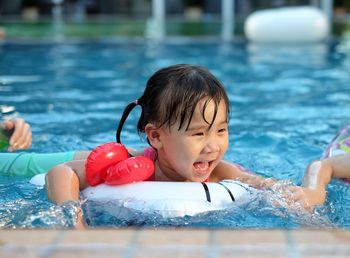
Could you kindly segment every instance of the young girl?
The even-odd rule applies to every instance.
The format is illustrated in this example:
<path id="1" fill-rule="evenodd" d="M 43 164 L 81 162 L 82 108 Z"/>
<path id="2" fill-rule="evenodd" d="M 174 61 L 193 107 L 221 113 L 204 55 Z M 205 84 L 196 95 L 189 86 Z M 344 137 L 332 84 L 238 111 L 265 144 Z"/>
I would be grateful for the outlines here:
<path id="1" fill-rule="evenodd" d="M 221 160 L 228 148 L 229 140 L 228 122 L 229 116 L 229 101 L 226 93 L 220 82 L 206 69 L 198 66 L 186 65 L 175 65 L 157 71 L 148 81 L 143 94 L 138 100 L 131 103 L 125 109 L 117 131 L 117 139 L 119 143 L 123 125 L 128 115 L 134 107 L 141 106 L 142 112 L 137 127 L 139 132 L 145 134 L 151 147 L 140 151 L 128 150 L 132 156 L 147 156 L 153 159 L 155 168 L 152 177 L 148 180 L 161 181 L 169 181 L 216 182 L 226 179 L 236 179 L 260 189 L 274 185 L 275 181 L 271 179 L 266 179 L 248 172 L 238 165 Z M 56 166 L 47 173 L 46 180 L 46 185 L 48 196 L 52 201 L 59 204 L 69 200 L 79 200 L 79 191 L 88 186 L 86 178 L 85 164 L 86 159 L 72 161 Z M 291 199 L 299 201 L 307 205 L 318 204 L 307 198 L 309 189 L 295 186 L 291 190 L 292 194 Z M 77 228 L 83 228 L 84 224 L 81 213 L 76 224 Z"/>

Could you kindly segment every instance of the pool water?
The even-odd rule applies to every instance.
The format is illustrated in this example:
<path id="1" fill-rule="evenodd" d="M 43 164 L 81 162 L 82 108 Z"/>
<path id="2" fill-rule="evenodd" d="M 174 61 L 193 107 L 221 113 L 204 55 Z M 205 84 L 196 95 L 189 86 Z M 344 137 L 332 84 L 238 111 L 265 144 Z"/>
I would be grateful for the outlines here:
<path id="1" fill-rule="evenodd" d="M 3 42 L 0 46 L 0 103 L 6 108 L 13 108 L 32 125 L 33 137 L 32 151 L 41 153 L 91 149 L 102 143 L 115 140 L 115 130 L 124 107 L 142 94 L 147 78 L 158 69 L 172 64 L 185 63 L 197 64 L 208 67 L 225 85 L 231 102 L 230 133 L 230 146 L 225 158 L 238 163 L 263 176 L 287 180 L 282 184 L 301 184 L 305 167 L 311 160 L 319 158 L 327 145 L 339 128 L 350 122 L 350 51 L 343 42 L 286 46 L 272 45 L 257 45 L 245 43 L 224 43 L 217 41 L 174 40 L 167 42 L 153 42 L 133 40 L 102 40 L 91 42 Z M 264 198 L 260 198 L 245 206 L 191 217 L 164 219 L 152 215 L 145 217 L 136 215 L 125 221 L 100 215 L 98 220 L 90 221 L 93 226 L 123 227 L 132 225 L 150 227 L 171 226 L 241 228 L 294 228 L 303 227 L 350 228 L 350 187 L 343 182 L 334 180 L 328 187 L 328 196 L 326 205 L 316 209 L 312 214 L 300 209 L 275 208 Z M 12 177 L 1 175 L 0 180 L 0 228 L 31 228 L 72 227 L 77 204 L 72 202 L 59 207 L 49 202 L 43 189 L 29 184 L 29 177 Z M 130 116 L 122 135 L 123 143 L 134 148 L 143 148 L 147 143 L 136 132 L 136 123 L 139 113 L 137 109 Z"/>

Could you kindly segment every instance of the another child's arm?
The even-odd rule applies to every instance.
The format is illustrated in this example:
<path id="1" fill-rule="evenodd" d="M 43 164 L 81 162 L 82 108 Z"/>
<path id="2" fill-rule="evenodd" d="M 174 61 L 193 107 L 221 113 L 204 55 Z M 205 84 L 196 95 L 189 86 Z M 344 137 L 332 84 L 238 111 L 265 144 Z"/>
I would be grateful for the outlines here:
<path id="1" fill-rule="evenodd" d="M 70 162 L 69 162 L 56 166 L 49 171 L 46 176 L 46 187 L 48 198 L 52 201 L 57 204 L 61 204 L 67 201 L 79 201 L 79 192 L 88 186 L 86 181 L 85 174 L 85 160 L 75 160 Z M 83 214 L 80 210 L 75 227 L 80 229 L 85 228 L 84 223 Z"/>
<path id="2" fill-rule="evenodd" d="M 344 154 L 328 158 L 321 161 L 315 161 L 311 163 L 308 167 L 304 176 L 303 183 L 302 185 L 307 189 L 307 194 L 310 200 L 322 204 L 325 202 L 326 196 L 326 185 L 330 182 L 331 178 L 350 178 L 350 153 L 346 153 L 348 154 Z"/>
<path id="3" fill-rule="evenodd" d="M 328 169 L 331 169 L 331 174 L 332 178 L 350 178 L 350 153 L 349 153 L 344 154 L 335 156 L 322 160 L 322 167 L 324 164 L 327 168 L 328 165 Z"/>

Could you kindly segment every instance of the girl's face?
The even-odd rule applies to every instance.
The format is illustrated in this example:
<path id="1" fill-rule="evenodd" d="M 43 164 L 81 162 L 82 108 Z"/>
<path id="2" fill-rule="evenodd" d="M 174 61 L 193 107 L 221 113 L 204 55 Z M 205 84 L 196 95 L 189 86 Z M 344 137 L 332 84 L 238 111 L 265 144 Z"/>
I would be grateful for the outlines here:
<path id="1" fill-rule="evenodd" d="M 215 106 L 212 100 L 206 106 L 203 120 L 203 109 L 206 100 L 204 99 L 198 103 L 189 127 L 186 131 L 186 126 L 178 131 L 179 124 L 177 123 L 170 128 L 166 126 L 159 129 L 159 145 L 156 147 L 158 151 L 158 156 L 156 172 L 156 180 L 183 181 L 191 181 L 200 182 L 205 181 L 222 158 L 228 147 L 228 129 L 226 107 L 225 101 L 220 102 L 215 120 L 211 127 L 206 121 L 212 121 L 214 116 Z"/>

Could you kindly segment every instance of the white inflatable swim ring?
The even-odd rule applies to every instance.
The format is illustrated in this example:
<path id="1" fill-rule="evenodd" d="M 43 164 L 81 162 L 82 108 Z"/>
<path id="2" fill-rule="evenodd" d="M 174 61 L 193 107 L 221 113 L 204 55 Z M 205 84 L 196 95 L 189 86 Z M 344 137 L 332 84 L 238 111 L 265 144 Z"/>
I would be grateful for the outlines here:
<path id="1" fill-rule="evenodd" d="M 82 198 L 87 200 L 86 207 L 88 214 L 90 211 L 107 213 L 118 218 L 122 216 L 124 210 L 131 210 L 143 213 L 157 214 L 165 218 L 180 217 L 188 215 L 191 216 L 205 212 L 221 210 L 245 204 L 252 200 L 259 191 L 240 182 L 232 180 L 226 180 L 216 183 L 180 182 L 140 182 L 116 186 L 110 186 L 103 184 L 93 187 L 88 187 L 81 192 Z M 44 185 L 44 180 L 45 174 L 41 174 L 33 177 L 29 182 L 36 185 Z"/>
<path id="2" fill-rule="evenodd" d="M 327 16 L 318 8 L 305 6 L 306 7 L 288 7 L 273 9 L 257 11 L 249 15 L 246 20 L 244 26 L 244 31 L 248 40 L 259 43 L 296 43 L 315 42 L 324 40 L 329 36 L 330 26 Z"/>

